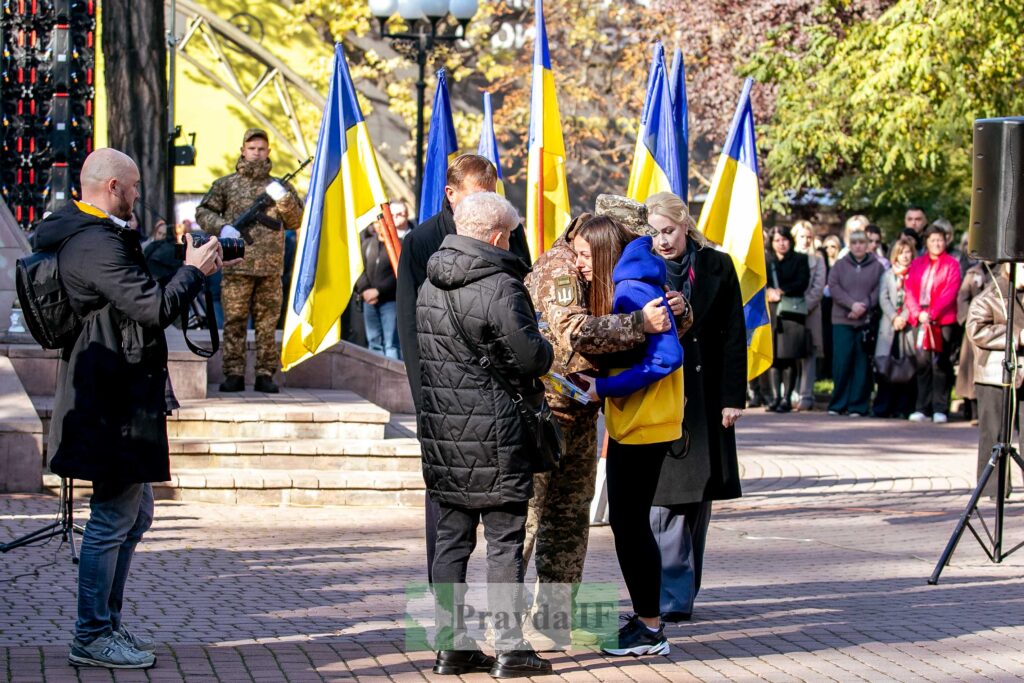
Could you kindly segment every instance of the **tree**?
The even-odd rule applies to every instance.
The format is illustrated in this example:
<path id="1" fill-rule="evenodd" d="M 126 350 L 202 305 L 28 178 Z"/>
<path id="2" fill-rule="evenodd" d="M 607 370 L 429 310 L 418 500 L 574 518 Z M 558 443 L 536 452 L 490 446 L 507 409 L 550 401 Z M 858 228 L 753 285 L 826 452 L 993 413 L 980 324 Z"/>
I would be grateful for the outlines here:
<path id="1" fill-rule="evenodd" d="M 836 31 L 834 9 L 844 3 L 830 1 L 818 12 L 807 49 L 800 54 L 763 50 L 750 66 L 751 73 L 775 87 L 777 94 L 772 122 L 761 130 L 769 182 L 768 205 L 784 208 L 791 194 L 817 188 L 832 188 L 842 209 L 866 210 L 892 224 L 908 203 L 921 203 L 955 222 L 965 219 L 970 201 L 972 122 L 977 118 L 1020 113 L 1024 104 L 1020 66 L 1024 59 L 1024 4 L 1019 0 L 1001 0 L 992 2 L 900 0 L 874 21 L 857 21 L 844 31 Z"/>
<path id="2" fill-rule="evenodd" d="M 103 37 L 104 76 L 108 103 L 108 136 L 110 146 L 130 155 L 138 164 L 141 177 L 142 200 L 156 213 L 173 222 L 173 202 L 167 191 L 167 169 L 168 157 L 166 51 L 163 0 L 103 0 L 101 10 Z M 147 226 L 152 223 L 152 216 L 139 215 Z"/>

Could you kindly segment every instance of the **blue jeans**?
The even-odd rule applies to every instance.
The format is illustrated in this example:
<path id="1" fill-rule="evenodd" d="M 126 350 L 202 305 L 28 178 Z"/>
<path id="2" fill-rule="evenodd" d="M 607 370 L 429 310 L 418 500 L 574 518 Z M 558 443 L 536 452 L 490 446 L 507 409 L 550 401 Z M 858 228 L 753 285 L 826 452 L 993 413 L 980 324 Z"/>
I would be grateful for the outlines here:
<path id="1" fill-rule="evenodd" d="M 135 548 L 152 523 L 154 507 L 152 484 L 94 482 L 90 505 L 91 513 L 83 535 L 80 558 L 78 596 L 78 618 L 75 628 L 75 638 L 87 644 L 98 638 L 109 634 L 120 627 L 124 589 Z"/>
<path id="2" fill-rule="evenodd" d="M 373 305 L 363 303 L 363 314 L 369 350 L 386 355 L 388 358 L 401 359 L 397 330 L 396 311 L 396 301 L 391 301 Z"/>

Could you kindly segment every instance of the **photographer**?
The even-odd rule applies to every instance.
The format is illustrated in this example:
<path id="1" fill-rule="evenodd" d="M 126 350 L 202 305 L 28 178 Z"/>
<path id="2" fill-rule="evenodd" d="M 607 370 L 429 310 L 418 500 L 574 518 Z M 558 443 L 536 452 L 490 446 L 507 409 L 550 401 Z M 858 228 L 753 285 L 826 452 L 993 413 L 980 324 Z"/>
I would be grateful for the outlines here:
<path id="1" fill-rule="evenodd" d="M 82 538 L 78 593 L 78 617 L 68 662 L 75 665 L 114 668 L 149 668 L 155 661 L 153 643 L 132 633 L 123 625 L 120 613 L 128 570 L 136 546 L 153 520 L 152 483 L 170 479 L 166 423 L 167 411 L 178 407 L 168 381 L 166 340 L 163 331 L 201 291 L 206 277 L 221 268 L 221 248 L 214 238 L 201 248 L 188 248 L 184 266 L 162 286 L 152 278 L 146 267 L 138 233 L 126 223 L 138 195 L 139 169 L 128 156 L 108 148 L 90 153 L 81 172 L 82 201 L 71 202 L 39 224 L 36 249 L 56 251 L 63 287 L 83 325 L 74 343 L 62 350 L 49 437 L 50 469 L 62 477 L 92 481 L 91 513 Z"/>
<path id="2" fill-rule="evenodd" d="M 255 390 L 268 393 L 279 392 L 272 375 L 280 368 L 275 332 L 282 308 L 282 274 L 284 269 L 285 231 L 299 229 L 304 206 L 291 185 L 271 178 L 270 148 L 267 135 L 262 129 L 251 128 L 245 132 L 235 173 L 216 180 L 196 210 L 196 220 L 205 231 L 223 238 L 241 236 L 233 223 L 266 191 L 275 201 L 261 217 L 280 229 L 271 229 L 261 222 L 253 224 L 251 235 L 253 242 L 246 245 L 246 258 L 239 266 L 226 269 L 223 278 L 221 301 L 224 315 L 223 344 L 223 370 L 225 378 L 220 387 L 221 392 L 236 392 L 245 390 L 244 378 L 247 358 L 246 335 L 251 306 L 256 339 Z"/>

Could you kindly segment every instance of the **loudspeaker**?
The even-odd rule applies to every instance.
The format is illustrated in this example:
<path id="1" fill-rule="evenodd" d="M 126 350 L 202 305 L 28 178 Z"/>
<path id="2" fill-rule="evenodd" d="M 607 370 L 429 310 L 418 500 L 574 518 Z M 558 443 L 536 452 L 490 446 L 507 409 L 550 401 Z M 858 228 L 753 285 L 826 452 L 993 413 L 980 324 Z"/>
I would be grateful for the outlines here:
<path id="1" fill-rule="evenodd" d="M 974 258 L 992 262 L 1024 261 L 1024 116 L 975 120 L 974 128 L 973 189 L 971 204 L 969 238 L 969 253 Z"/>

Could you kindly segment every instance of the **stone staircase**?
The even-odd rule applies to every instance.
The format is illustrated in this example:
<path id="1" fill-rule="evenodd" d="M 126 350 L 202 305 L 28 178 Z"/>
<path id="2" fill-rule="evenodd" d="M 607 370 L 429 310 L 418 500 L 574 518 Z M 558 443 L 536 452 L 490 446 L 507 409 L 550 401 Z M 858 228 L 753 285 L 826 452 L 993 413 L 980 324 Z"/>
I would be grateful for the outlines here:
<path id="1" fill-rule="evenodd" d="M 172 481 L 153 485 L 157 498 L 234 504 L 317 506 L 422 506 L 424 498 L 419 446 L 407 420 L 393 419 L 389 412 L 346 390 L 284 389 L 277 395 L 258 394 L 251 391 L 225 395 L 210 384 L 206 398 L 187 400 L 168 420 Z M 42 420 L 49 421 L 53 398 L 33 397 Z M 58 477 L 45 474 L 44 485 L 54 491 L 59 485 Z M 76 484 L 76 491 L 88 491 L 88 483 Z"/>

